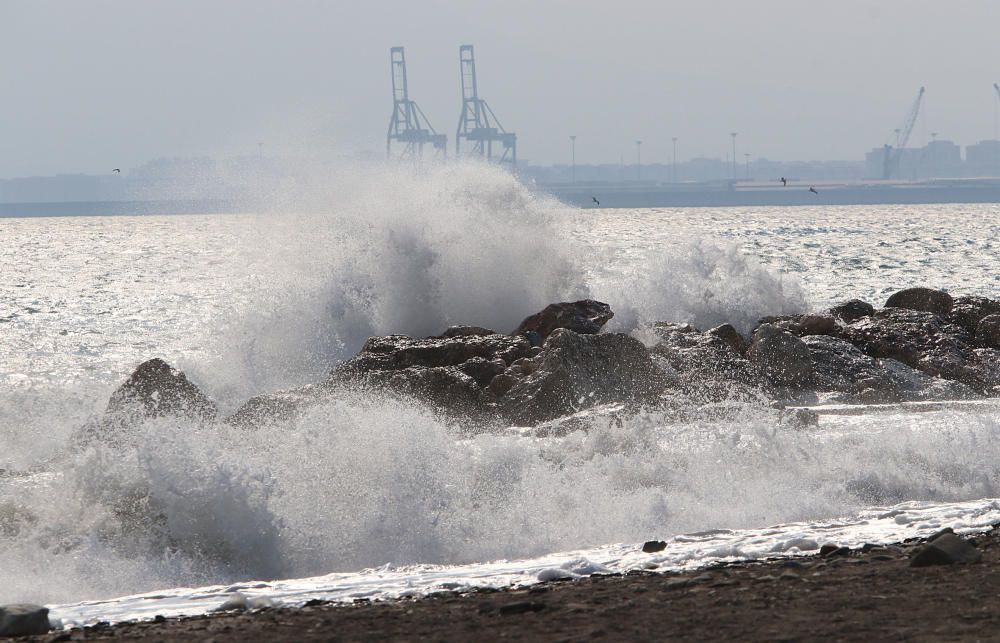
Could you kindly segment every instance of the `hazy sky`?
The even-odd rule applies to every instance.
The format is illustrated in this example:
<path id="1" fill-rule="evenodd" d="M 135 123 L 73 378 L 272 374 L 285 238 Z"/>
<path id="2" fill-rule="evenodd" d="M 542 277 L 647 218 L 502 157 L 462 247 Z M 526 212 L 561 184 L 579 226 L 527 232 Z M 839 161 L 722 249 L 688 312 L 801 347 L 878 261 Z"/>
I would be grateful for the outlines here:
<path id="1" fill-rule="evenodd" d="M 636 139 L 643 139 L 642 162 L 668 161 L 671 136 L 679 136 L 678 157 L 726 156 L 730 131 L 738 131 L 738 153 L 774 159 L 861 159 L 866 150 L 888 141 L 923 84 L 928 89 L 912 143 L 922 144 L 933 132 L 964 145 L 993 137 L 995 101 L 992 83 L 1000 80 L 1000 0 L 836 0 L 639 1 L 635 0 L 352 0 L 106 1 L 0 0 L 0 177 L 130 168 L 156 156 L 225 156 L 256 153 L 259 140 L 267 153 L 320 155 L 381 154 L 391 106 L 388 48 L 406 46 L 411 94 L 452 146 L 460 105 L 458 45 L 475 44 L 481 91 L 505 126 L 518 134 L 520 158 L 534 163 L 569 162 L 569 134 L 576 134 L 578 163 L 632 161 Z"/>

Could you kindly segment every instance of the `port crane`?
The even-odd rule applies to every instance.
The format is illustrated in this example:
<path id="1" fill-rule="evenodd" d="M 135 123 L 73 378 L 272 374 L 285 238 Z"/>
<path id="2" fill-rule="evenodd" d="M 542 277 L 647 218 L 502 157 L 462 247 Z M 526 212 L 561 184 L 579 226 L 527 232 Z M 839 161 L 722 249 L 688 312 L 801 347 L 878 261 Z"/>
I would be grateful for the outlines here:
<path id="1" fill-rule="evenodd" d="M 464 138 L 471 146 L 471 153 L 491 161 L 495 160 L 501 164 L 509 164 L 512 170 L 516 168 L 516 134 L 505 130 L 485 100 L 479 97 L 473 45 L 461 45 L 460 50 L 460 68 L 463 104 L 456 134 L 456 155 L 461 154 L 461 143 Z M 498 156 L 494 159 L 494 142 L 501 146 Z"/>
<path id="2" fill-rule="evenodd" d="M 403 150 L 398 156 L 405 159 L 418 159 L 422 157 L 424 145 L 430 144 L 439 156 L 444 157 L 446 153 L 447 143 L 445 135 L 436 132 L 416 102 L 409 98 L 404 47 L 391 47 L 390 58 L 394 106 L 388 129 L 386 149 L 387 158 L 392 158 L 392 146 L 394 141 L 403 145 Z"/>
<path id="3" fill-rule="evenodd" d="M 889 180 L 898 169 L 900 159 L 917 119 L 925 90 L 925 88 L 921 87 L 901 127 L 895 130 L 895 146 L 888 143 L 883 146 L 883 172 L 882 179 Z"/>

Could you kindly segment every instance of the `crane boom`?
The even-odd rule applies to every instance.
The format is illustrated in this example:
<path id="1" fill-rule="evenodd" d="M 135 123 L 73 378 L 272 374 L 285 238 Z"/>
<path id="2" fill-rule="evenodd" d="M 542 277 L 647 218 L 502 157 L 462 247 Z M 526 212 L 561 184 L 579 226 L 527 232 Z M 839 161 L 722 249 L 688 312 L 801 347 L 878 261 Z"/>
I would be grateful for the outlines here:
<path id="1" fill-rule="evenodd" d="M 883 179 L 890 179 L 893 173 L 898 167 L 901 152 L 905 147 L 915 125 L 926 88 L 921 87 L 901 127 L 895 131 L 896 137 L 895 151 L 891 144 L 886 144 L 884 148 L 883 165 Z"/>

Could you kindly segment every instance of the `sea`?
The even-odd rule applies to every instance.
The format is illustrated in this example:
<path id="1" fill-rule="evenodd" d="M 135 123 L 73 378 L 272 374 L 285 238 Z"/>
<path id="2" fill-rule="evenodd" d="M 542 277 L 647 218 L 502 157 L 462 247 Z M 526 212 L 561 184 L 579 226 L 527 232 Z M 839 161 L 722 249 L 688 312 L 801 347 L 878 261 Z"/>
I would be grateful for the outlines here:
<path id="1" fill-rule="evenodd" d="M 704 329 L 727 321 L 747 333 L 762 315 L 816 311 L 855 297 L 880 305 L 896 289 L 926 285 L 960 295 L 1000 296 L 1000 204 L 981 204 L 623 209 L 575 209 L 532 191 L 498 168 L 456 163 L 438 167 L 351 167 L 289 182 L 253 211 L 229 214 L 74 216 L 0 217 L 0 602 L 43 602 L 63 625 L 205 613 L 238 592 L 294 607 L 312 599 L 343 601 L 387 599 L 640 570 L 692 569 L 721 561 L 808 554 L 824 545 L 893 542 L 949 527 L 968 534 L 1000 522 L 1000 405 L 991 401 L 820 409 L 818 426 L 794 426 L 767 404 L 733 400 L 726 409 L 678 414 L 648 409 L 615 423 L 599 412 L 582 418 L 581 431 L 543 438 L 518 429 L 481 431 L 413 402 L 346 395 L 272 428 L 252 430 L 165 417 L 130 426 L 127 438 L 108 445 L 79 437 L 102 414 L 110 394 L 141 361 L 160 356 L 184 372 L 228 414 L 253 395 L 317 382 L 373 334 L 433 335 L 456 323 L 508 331 L 548 303 L 589 297 L 609 303 L 616 314 L 606 330 L 637 335 L 653 321 L 686 321 Z M 642 553 L 642 543 L 655 538 L 668 543 L 660 553 Z"/>

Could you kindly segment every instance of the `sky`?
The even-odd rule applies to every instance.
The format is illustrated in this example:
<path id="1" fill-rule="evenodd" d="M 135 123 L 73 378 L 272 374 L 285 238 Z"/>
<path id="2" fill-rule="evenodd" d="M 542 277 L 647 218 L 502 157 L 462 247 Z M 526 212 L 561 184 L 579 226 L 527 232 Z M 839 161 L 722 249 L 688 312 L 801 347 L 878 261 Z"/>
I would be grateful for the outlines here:
<path id="1" fill-rule="evenodd" d="M 452 147 L 460 108 L 458 46 L 475 45 L 480 92 L 508 130 L 517 132 L 519 159 L 533 164 L 569 163 L 571 135 L 576 135 L 577 163 L 633 161 L 636 140 L 642 140 L 642 163 L 669 161 L 674 136 L 679 160 L 695 157 L 725 158 L 732 148 L 729 132 L 737 131 L 737 155 L 776 160 L 861 160 L 865 152 L 891 140 L 922 85 L 928 92 L 910 144 L 923 145 L 932 134 L 965 145 L 993 137 L 997 98 L 991 85 L 1000 80 L 1000 3 L 996 0 L 900 0 L 819 2 L 815 0 L 600 0 L 335 0 L 0 0 L 0 177 L 74 173 L 107 173 L 112 167 L 131 168 L 158 157 L 269 155 L 342 158 L 382 155 L 392 104 L 388 48 L 405 45 L 411 95 Z"/>

